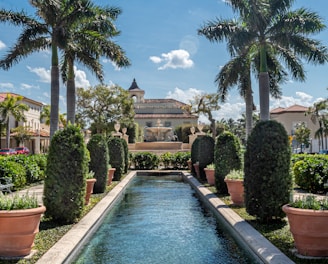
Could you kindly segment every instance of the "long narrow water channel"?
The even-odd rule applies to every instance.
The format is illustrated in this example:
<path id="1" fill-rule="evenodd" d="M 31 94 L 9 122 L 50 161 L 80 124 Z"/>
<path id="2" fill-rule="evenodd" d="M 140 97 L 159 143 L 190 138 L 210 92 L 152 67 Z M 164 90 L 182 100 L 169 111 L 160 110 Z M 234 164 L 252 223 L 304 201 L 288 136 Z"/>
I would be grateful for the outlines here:
<path id="1" fill-rule="evenodd" d="M 91 240 L 87 243 L 74 263 L 80 264 L 84 263 L 139 264 L 180 264 L 189 264 L 222 263 L 226 264 L 247 263 L 252 263 L 247 254 L 241 250 L 231 237 L 221 229 L 218 221 L 210 212 L 203 207 L 190 186 L 182 181 L 181 176 L 137 176 L 127 189 L 121 201 L 115 205 Z"/>

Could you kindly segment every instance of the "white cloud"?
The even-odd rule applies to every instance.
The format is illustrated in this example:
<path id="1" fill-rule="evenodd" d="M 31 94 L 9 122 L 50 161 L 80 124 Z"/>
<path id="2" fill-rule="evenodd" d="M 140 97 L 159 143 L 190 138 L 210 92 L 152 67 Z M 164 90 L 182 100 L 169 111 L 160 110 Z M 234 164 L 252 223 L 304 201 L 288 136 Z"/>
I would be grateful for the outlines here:
<path id="1" fill-rule="evenodd" d="M 28 70 L 33 73 L 34 73 L 40 78 L 39 80 L 40 82 L 49 83 L 51 82 L 51 75 L 50 70 L 46 70 L 45 68 L 33 68 L 29 66 L 27 66 Z"/>
<path id="2" fill-rule="evenodd" d="M 0 83 L 0 88 L 5 89 L 14 89 L 14 85 L 11 83 Z"/>
<path id="3" fill-rule="evenodd" d="M 0 50 L 5 49 L 3 48 L 7 48 L 6 47 L 5 43 L 0 40 Z"/>
<path id="4" fill-rule="evenodd" d="M 304 106 L 311 106 L 318 99 L 314 99 L 313 96 L 310 95 L 303 92 L 297 92 L 296 91 L 295 96 L 282 96 L 281 99 L 275 99 L 271 98 L 270 103 L 271 109 L 273 109 L 279 107 L 288 107 L 293 105 L 296 104 Z"/>
<path id="5" fill-rule="evenodd" d="M 21 83 L 20 86 L 21 89 L 24 90 L 34 89 L 38 89 L 41 87 L 37 86 L 36 86 L 24 83 Z"/>
<path id="6" fill-rule="evenodd" d="M 168 53 L 165 53 L 161 54 L 161 57 L 153 56 L 149 57 L 151 58 L 149 59 L 155 63 L 159 63 L 163 62 L 165 64 L 157 69 L 161 70 L 164 70 L 168 68 L 172 68 L 174 69 L 181 68 L 185 69 L 186 68 L 191 68 L 194 64 L 192 60 L 190 59 L 190 55 L 188 51 L 181 49 L 177 50 L 173 50 Z"/>
<path id="7" fill-rule="evenodd" d="M 236 98 L 233 98 L 237 101 L 233 102 L 228 96 L 228 99 L 226 103 L 219 103 L 221 108 L 217 111 L 213 111 L 213 116 L 216 120 L 220 120 L 224 118 L 226 120 L 232 117 L 235 121 L 236 120 L 241 117 L 242 114 L 245 110 L 245 104 L 240 97 Z M 190 103 L 191 100 L 197 95 L 203 94 L 204 92 L 205 91 L 194 88 L 190 88 L 186 90 L 183 90 L 179 88 L 175 88 L 173 92 L 169 91 L 166 97 L 167 98 L 171 98 L 175 99 L 178 98 L 178 100 L 184 103 Z M 209 120 L 204 116 L 200 115 L 199 117 L 199 121 L 203 123 L 209 123 Z"/>
<path id="8" fill-rule="evenodd" d="M 90 87 L 90 83 L 87 79 L 86 73 L 84 71 L 80 70 L 79 70 L 75 67 L 74 66 L 75 74 L 75 83 L 76 87 L 81 87 L 85 88 Z"/>

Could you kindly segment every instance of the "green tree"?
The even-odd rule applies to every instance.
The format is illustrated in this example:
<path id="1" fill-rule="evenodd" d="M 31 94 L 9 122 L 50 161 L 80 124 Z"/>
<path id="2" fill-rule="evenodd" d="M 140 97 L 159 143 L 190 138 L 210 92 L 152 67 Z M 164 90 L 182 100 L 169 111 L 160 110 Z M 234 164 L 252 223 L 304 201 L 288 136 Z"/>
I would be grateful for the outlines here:
<path id="1" fill-rule="evenodd" d="M 108 86 L 102 85 L 98 85 L 95 87 L 90 87 L 86 89 L 80 88 L 77 89 L 77 117 L 80 123 L 86 125 L 92 124 L 97 132 L 100 133 L 108 134 L 115 122 L 128 124 L 133 122 L 134 114 L 133 103 L 133 99 L 129 97 L 129 92 L 116 85 Z"/>
<path id="2" fill-rule="evenodd" d="M 4 101 L 0 103 L 0 116 L 2 120 L 2 121 L 6 126 L 6 147 L 9 148 L 10 146 L 10 119 L 13 118 L 17 121 L 24 121 L 26 120 L 24 112 L 29 110 L 29 107 L 25 104 L 20 102 L 25 97 L 21 96 L 16 96 L 9 94 L 8 93 Z"/>
<path id="3" fill-rule="evenodd" d="M 318 41 L 307 37 L 311 34 L 322 31 L 325 27 L 320 17 L 315 13 L 303 8 L 298 9 L 294 11 L 289 11 L 294 1 L 295 0 L 231 0 L 228 2 L 232 7 L 232 9 L 240 15 L 239 20 L 223 20 L 219 19 L 210 22 L 204 27 L 197 32 L 207 37 L 211 41 L 215 41 L 220 42 L 224 40 L 228 40 L 228 49 L 230 54 L 239 55 L 243 55 L 247 58 L 252 58 L 253 62 L 258 64 L 254 67 L 258 70 L 260 103 L 260 120 L 269 120 L 269 102 L 270 86 L 273 76 L 270 79 L 269 72 L 269 62 L 274 62 L 283 61 L 291 73 L 293 78 L 301 81 L 305 81 L 305 74 L 301 58 L 310 62 L 322 64 L 327 61 L 327 48 Z"/>
<path id="4" fill-rule="evenodd" d="M 102 67 L 99 61 L 101 56 L 105 56 L 119 67 L 126 67 L 130 65 L 129 61 L 126 57 L 122 48 L 115 43 L 110 39 L 120 34 L 113 23 L 121 12 L 120 8 L 110 7 L 102 8 L 97 6 L 92 9 L 94 13 L 93 17 L 88 17 L 84 19 L 83 23 L 79 22 L 73 25 L 70 31 L 68 42 L 64 50 L 62 68 L 62 77 L 67 86 L 67 121 L 73 124 L 75 123 L 76 99 L 76 93 L 74 67 L 74 62 L 77 61 L 87 66 L 96 76 L 100 82 L 103 82 L 104 78 Z"/>
<path id="5" fill-rule="evenodd" d="M 328 100 L 326 99 L 327 100 L 322 100 L 318 102 L 314 103 L 313 107 L 309 107 L 307 113 L 306 111 L 306 115 L 310 115 L 310 118 L 314 125 L 315 124 L 319 123 L 319 128 L 315 133 L 315 137 L 319 139 L 319 147 L 321 146 L 322 149 L 324 149 L 324 135 L 326 119 L 326 116 L 328 108 Z"/>
<path id="6" fill-rule="evenodd" d="M 190 103 L 185 106 L 184 105 L 184 110 L 191 114 L 202 114 L 207 117 L 211 124 L 212 137 L 215 138 L 216 136 L 216 128 L 215 126 L 216 120 L 214 119 L 212 111 L 216 111 L 220 109 L 220 107 L 218 104 L 218 95 L 216 94 L 203 94 L 199 95 L 196 95 L 191 101 L 190 99 Z"/>
<path id="7" fill-rule="evenodd" d="M 296 124 L 295 137 L 296 141 L 300 144 L 301 148 L 301 154 L 303 151 L 303 147 L 304 145 L 307 146 L 309 145 L 309 142 L 310 138 L 309 138 L 311 131 L 309 128 L 307 128 L 304 122 L 303 122 Z"/>
<path id="8" fill-rule="evenodd" d="M 44 123 L 49 126 L 50 124 L 50 105 L 45 105 L 42 109 L 40 115 L 40 122 L 43 123 Z M 59 125 L 63 125 L 61 126 L 66 127 L 67 121 L 65 116 L 67 115 L 59 113 Z"/>
<path id="9" fill-rule="evenodd" d="M 17 126 L 17 127 L 10 130 L 13 132 L 14 132 L 14 134 L 13 136 L 16 140 L 18 144 L 23 143 L 23 146 L 26 140 L 30 140 L 32 136 L 32 134 L 29 127 L 21 126 Z"/>
<path id="10" fill-rule="evenodd" d="M 82 0 L 78 1 L 72 0 L 31 0 L 30 3 L 36 10 L 36 18 L 30 17 L 23 12 L 16 12 L 0 9 L 0 22 L 8 22 L 14 25 L 21 26 L 23 30 L 18 38 L 17 42 L 9 51 L 5 58 L 0 61 L 0 67 L 7 71 L 13 64 L 17 63 L 23 58 L 34 52 L 46 49 L 51 48 L 51 87 L 50 136 L 51 138 L 58 129 L 59 99 L 59 64 L 58 49 L 63 50 L 69 45 L 71 29 L 74 25 L 84 22 L 87 17 L 94 17 L 92 10 L 93 6 L 89 0 Z"/>

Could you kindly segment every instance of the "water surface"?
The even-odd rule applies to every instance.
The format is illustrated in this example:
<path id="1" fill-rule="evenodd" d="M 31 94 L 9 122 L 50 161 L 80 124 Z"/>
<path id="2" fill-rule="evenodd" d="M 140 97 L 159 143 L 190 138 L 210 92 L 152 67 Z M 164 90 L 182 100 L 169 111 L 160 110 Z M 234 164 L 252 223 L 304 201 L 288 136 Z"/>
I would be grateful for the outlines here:
<path id="1" fill-rule="evenodd" d="M 127 189 L 121 202 L 117 203 L 108 215 L 99 229 L 85 247 L 75 263 L 98 263 L 129 264 L 133 263 L 144 264 L 179 264 L 195 264 L 218 263 L 226 264 L 247 263 L 252 263 L 247 256 L 227 234 L 222 231 L 216 218 L 202 206 L 189 184 L 182 182 L 180 176 L 171 177 L 165 176 L 137 176 Z"/>

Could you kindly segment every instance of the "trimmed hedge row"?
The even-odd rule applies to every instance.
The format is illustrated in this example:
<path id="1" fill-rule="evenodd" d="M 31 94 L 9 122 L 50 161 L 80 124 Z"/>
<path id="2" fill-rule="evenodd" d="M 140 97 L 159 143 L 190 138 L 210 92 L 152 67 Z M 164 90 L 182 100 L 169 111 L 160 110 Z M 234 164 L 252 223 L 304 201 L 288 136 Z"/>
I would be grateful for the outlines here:
<path id="1" fill-rule="evenodd" d="M 14 184 L 14 190 L 20 189 L 30 184 L 44 180 L 45 176 L 45 171 L 47 160 L 47 156 L 43 154 L 38 154 L 34 155 L 17 155 L 6 157 L 0 157 L 0 177 L 7 178 L 11 179 Z"/>

